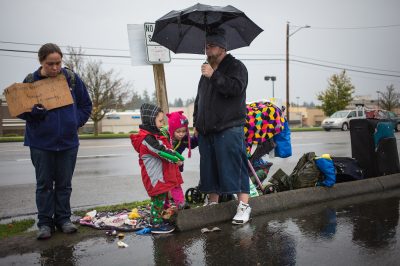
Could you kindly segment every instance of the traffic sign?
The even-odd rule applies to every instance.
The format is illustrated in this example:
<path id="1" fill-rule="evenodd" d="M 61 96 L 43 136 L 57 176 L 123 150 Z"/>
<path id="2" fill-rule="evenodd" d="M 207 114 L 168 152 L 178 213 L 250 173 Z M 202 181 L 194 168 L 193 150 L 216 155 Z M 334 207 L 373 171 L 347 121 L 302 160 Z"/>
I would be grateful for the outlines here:
<path id="1" fill-rule="evenodd" d="M 144 23 L 145 42 L 147 58 L 146 59 L 148 63 L 153 64 L 157 64 L 168 63 L 171 61 L 170 50 L 151 40 L 154 31 L 155 25 L 155 23 Z"/>

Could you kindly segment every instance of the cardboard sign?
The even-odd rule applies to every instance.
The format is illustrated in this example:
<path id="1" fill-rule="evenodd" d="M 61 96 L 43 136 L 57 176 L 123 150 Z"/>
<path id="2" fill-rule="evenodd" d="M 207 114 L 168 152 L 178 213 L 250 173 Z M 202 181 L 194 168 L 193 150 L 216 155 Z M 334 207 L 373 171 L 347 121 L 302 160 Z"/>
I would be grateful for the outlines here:
<path id="1" fill-rule="evenodd" d="M 61 74 L 53 78 L 48 78 L 31 83 L 15 83 L 4 90 L 4 95 L 5 95 L 9 110 L 11 116 L 15 117 L 20 114 L 31 111 L 34 104 L 41 104 L 48 110 L 68 105 L 73 104 L 73 99 L 68 84 L 64 75 Z"/>

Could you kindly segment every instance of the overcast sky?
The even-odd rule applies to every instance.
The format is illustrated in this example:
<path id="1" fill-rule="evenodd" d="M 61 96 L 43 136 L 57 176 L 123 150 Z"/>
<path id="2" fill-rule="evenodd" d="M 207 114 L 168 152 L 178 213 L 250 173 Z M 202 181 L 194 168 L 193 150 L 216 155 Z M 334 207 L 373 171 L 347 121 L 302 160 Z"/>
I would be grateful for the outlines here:
<path id="1" fill-rule="evenodd" d="M 217 1 L 202 1 L 202 3 L 212 5 L 232 5 L 241 10 L 264 30 L 253 42 L 251 46 L 231 51 L 232 54 L 243 61 L 249 71 L 249 83 L 247 91 L 248 101 L 272 96 L 272 83 L 264 80 L 265 75 L 276 75 L 275 96 L 285 99 L 286 84 L 285 80 L 286 24 L 288 20 L 292 24 L 291 33 L 297 29 L 293 26 L 311 25 L 310 29 L 302 29 L 290 37 L 290 53 L 293 60 L 290 64 L 290 93 L 292 102 L 305 102 L 316 101 L 317 93 L 326 89 L 328 78 L 342 69 L 348 69 L 348 74 L 356 88 L 355 95 L 369 95 L 373 98 L 377 97 L 377 90 L 383 91 L 388 85 L 393 84 L 398 92 L 400 87 L 400 0 L 282 0 L 278 1 L 266 0 L 253 1 L 247 0 Z M 98 49 L 84 49 L 89 54 L 118 55 L 129 55 L 127 24 L 141 24 L 145 22 L 152 22 L 172 10 L 182 9 L 197 3 L 197 1 L 150 0 L 146 1 L 118 0 L 73 0 L 65 1 L 43 0 L 39 1 L 19 0 L 1 0 L 0 5 L 0 49 L 37 51 L 42 43 L 53 42 L 61 46 L 85 47 Z M 172 62 L 165 65 L 168 96 L 170 103 L 179 96 L 183 99 L 194 97 L 196 93 L 202 60 L 178 60 L 185 57 L 202 59 L 202 56 L 172 55 Z M 0 51 L 0 92 L 14 82 L 21 82 L 27 73 L 33 72 L 39 65 L 36 54 Z M 133 84 L 133 88 L 140 93 L 146 88 L 151 94 L 154 90 L 153 70 L 151 66 L 134 67 L 130 65 L 130 59 L 120 58 L 95 58 L 102 61 L 105 69 L 113 68 L 125 79 Z"/>

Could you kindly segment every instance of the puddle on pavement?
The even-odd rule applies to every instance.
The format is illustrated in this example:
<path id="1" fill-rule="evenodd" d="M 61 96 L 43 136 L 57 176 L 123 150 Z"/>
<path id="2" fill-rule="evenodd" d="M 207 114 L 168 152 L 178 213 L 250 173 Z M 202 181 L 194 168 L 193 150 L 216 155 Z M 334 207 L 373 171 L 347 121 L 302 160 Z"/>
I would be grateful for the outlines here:
<path id="1" fill-rule="evenodd" d="M 400 192 L 389 198 L 379 198 L 368 202 L 339 204 L 332 202 L 286 212 L 255 217 L 250 223 L 243 226 L 236 226 L 226 223 L 216 225 L 223 230 L 204 234 L 197 230 L 166 235 L 142 236 L 126 233 L 123 241 L 130 246 L 126 248 L 118 248 L 117 243 L 118 239 L 104 236 L 88 239 L 71 246 L 55 247 L 43 251 L 0 258 L 0 265 L 25 265 L 29 264 L 50 265 L 60 264 L 65 265 L 209 265 L 234 264 L 253 265 L 311 265 L 364 265 L 396 265 L 400 258 L 399 200 Z"/>

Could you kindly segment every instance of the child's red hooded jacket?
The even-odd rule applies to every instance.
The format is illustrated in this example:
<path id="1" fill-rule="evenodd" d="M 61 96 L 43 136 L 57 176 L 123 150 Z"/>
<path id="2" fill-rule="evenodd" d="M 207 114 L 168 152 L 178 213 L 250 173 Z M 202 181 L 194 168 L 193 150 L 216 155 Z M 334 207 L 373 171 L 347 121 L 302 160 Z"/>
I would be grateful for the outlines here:
<path id="1" fill-rule="evenodd" d="M 170 149 L 172 148 L 170 143 L 166 137 L 162 135 L 152 133 L 142 128 L 141 127 L 138 134 L 134 134 L 130 135 L 131 141 L 134 148 L 139 154 L 139 164 L 141 168 L 142 181 L 149 196 L 155 196 L 169 191 L 173 188 L 183 183 L 182 177 L 177 164 L 172 163 L 162 158 L 158 155 L 158 151 L 162 151 L 161 147 L 165 146 L 165 148 Z M 158 143 L 155 145 L 146 138 L 149 135 L 153 136 Z"/>

